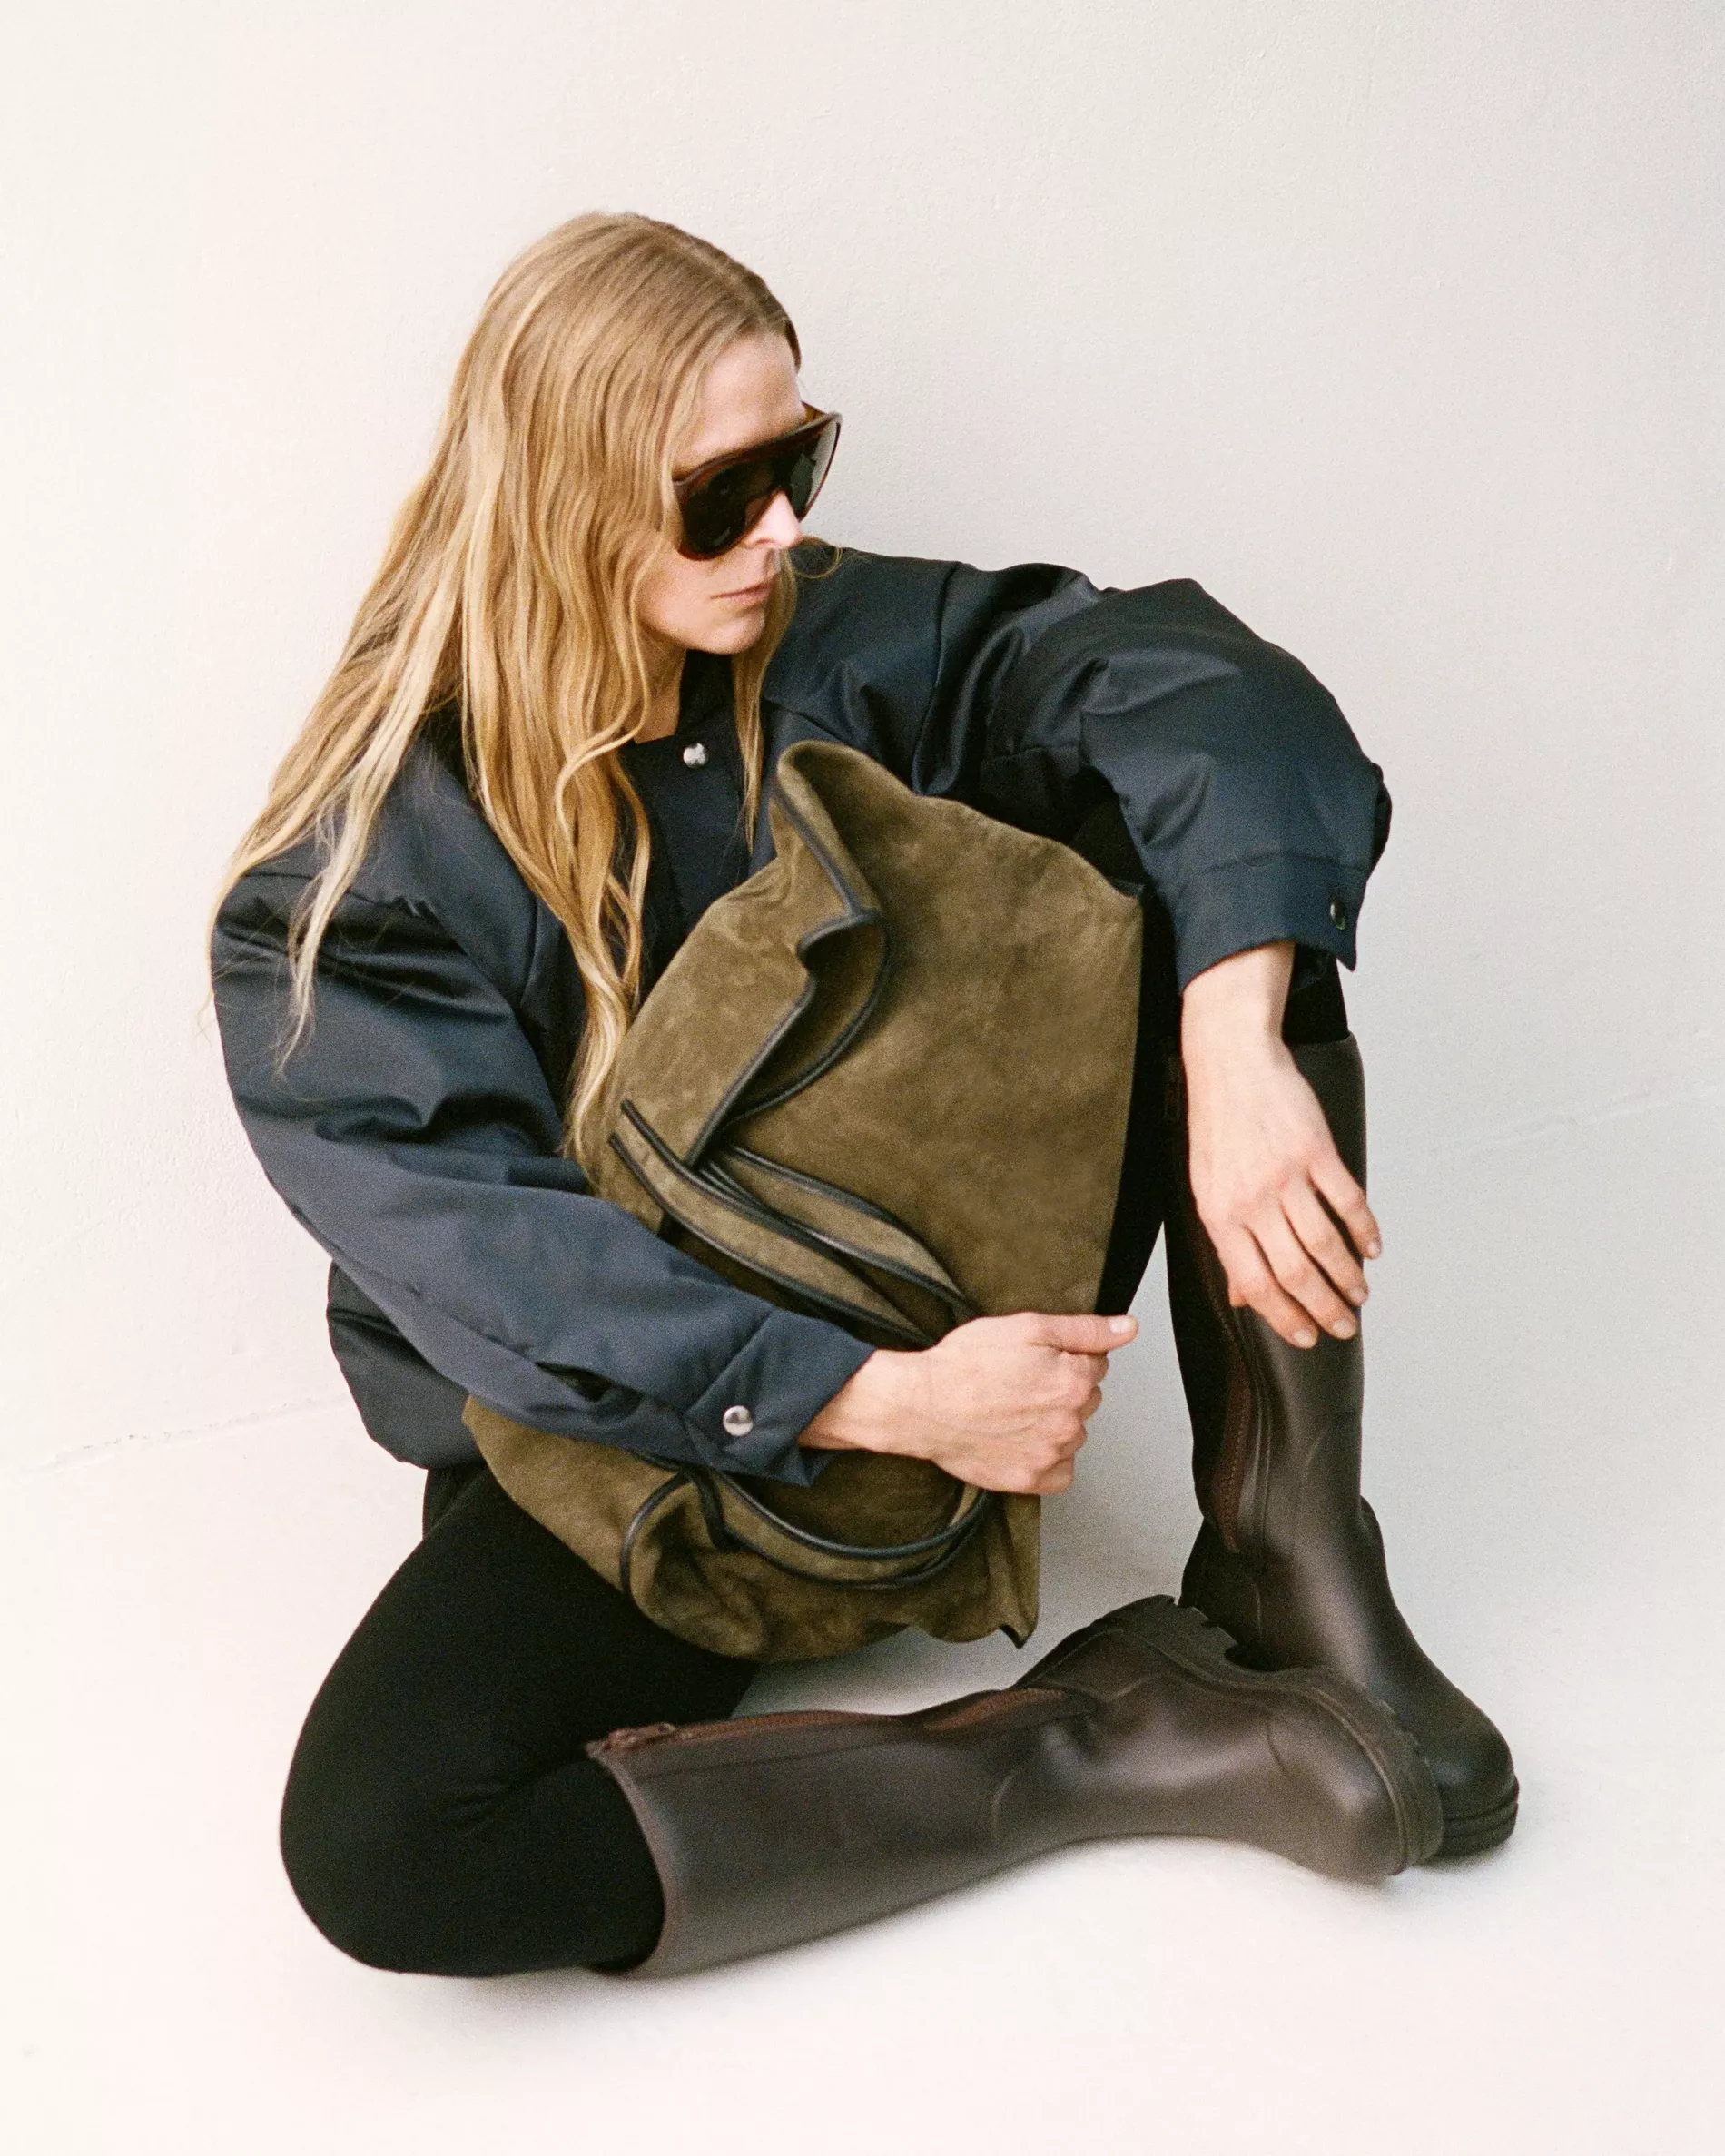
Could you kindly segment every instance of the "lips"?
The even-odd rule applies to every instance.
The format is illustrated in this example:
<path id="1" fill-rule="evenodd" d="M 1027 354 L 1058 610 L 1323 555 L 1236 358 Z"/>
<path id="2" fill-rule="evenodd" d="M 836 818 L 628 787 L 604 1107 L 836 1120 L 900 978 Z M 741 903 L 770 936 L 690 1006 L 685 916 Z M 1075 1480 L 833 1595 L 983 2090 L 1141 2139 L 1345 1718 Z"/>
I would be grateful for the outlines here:
<path id="1" fill-rule="evenodd" d="M 759 585 L 717 595 L 722 598 L 746 599 L 757 604 L 764 602 L 773 589 L 773 584 L 771 580 Z"/>

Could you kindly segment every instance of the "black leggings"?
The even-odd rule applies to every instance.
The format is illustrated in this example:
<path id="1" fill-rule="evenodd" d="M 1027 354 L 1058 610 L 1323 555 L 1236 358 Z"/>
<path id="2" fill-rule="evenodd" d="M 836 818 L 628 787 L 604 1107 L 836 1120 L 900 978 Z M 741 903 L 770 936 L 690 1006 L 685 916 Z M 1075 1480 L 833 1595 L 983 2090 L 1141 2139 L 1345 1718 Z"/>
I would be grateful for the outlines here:
<path id="1" fill-rule="evenodd" d="M 737 1708 L 755 1668 L 688 1645 L 657 1628 L 507 1497 L 487 1470 L 436 1470 L 428 1485 L 429 1531 L 382 1590 L 330 1672 L 312 1706 L 292 1761 L 281 1817 L 281 1849 L 290 1878 L 310 1917 L 339 1948 L 377 1967 L 469 1976 L 637 1960 L 653 1947 L 663 1915 L 656 1874 L 625 1799 L 608 1775 L 584 1756 L 585 1744 L 623 1726 L 724 1718 Z"/>
<path id="2" fill-rule="evenodd" d="M 724 1718 L 737 1708 L 755 1668 L 688 1645 L 658 1629 L 506 1496 L 487 1470 L 437 1470 L 427 1483 L 427 1535 L 387 1585 L 331 1669 L 310 1710 L 291 1768 L 281 1822 L 281 1847 L 292 1885 L 315 1925 L 345 1953 L 379 1967 L 475 1976 L 570 1965 L 626 1964 L 647 1954 L 664 1914 L 656 1873 L 626 1803 L 606 1772 L 585 1757 L 585 1744 L 621 1727 Z M 1163 1078 L 1175 1005 L 1169 964 L 1162 994 L 1147 996 L 1121 1188 L 1099 1308 L 1124 1311 L 1141 1279 L 1164 1215 Z M 1340 1039 L 1347 1023 L 1333 967 L 1290 1001 L 1285 1032 L 1291 1044 Z"/>

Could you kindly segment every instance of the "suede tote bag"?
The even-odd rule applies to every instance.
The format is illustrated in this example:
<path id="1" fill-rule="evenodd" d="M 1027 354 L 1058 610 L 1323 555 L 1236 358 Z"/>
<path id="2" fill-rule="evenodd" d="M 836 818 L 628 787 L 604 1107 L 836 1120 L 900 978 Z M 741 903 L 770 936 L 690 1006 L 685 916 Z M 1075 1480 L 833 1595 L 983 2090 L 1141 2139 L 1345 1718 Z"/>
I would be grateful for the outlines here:
<path id="1" fill-rule="evenodd" d="M 916 795 L 869 757 L 833 743 L 803 742 L 782 756 L 769 808 L 776 858 L 705 913 L 639 1009 L 608 1084 L 589 1175 L 594 1190 L 736 1284 L 769 1301 L 826 1316 L 873 1345 L 923 1347 L 972 1315 L 1093 1310 L 1119 1188 L 1135 1047 L 1141 936 L 1139 907 L 1065 845 L 1007 827 L 958 802 Z M 1040 1501 L 968 1488 L 927 1461 L 839 1452 L 807 1488 L 669 1463 L 526 1427 L 470 1399 L 465 1418 L 494 1474 L 511 1497 L 663 1628 L 714 1651 L 770 1662 L 831 1657 L 910 1626 L 953 1641 L 1002 1629 L 1020 1642 L 1036 1625 Z"/>

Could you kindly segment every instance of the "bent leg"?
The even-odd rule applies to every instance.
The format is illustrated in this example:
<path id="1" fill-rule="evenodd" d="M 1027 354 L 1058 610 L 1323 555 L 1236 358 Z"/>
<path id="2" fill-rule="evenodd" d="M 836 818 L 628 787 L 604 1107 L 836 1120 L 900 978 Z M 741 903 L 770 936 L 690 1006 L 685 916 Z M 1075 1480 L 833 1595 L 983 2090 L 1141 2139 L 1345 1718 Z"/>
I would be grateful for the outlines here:
<path id="1" fill-rule="evenodd" d="M 1153 892 L 1143 894 L 1144 947 L 1134 1072 L 1119 1196 L 1097 1304 L 1099 1313 L 1109 1314 L 1129 1311 L 1179 1188 L 1173 1184 L 1168 1126 L 1182 1119 L 1177 1094 L 1170 1095 L 1170 1065 L 1178 1055 L 1180 1004 L 1172 922 Z M 1332 959 L 1309 960 L 1285 1008 L 1282 1037 L 1290 1049 L 1342 1041 L 1350 1030 L 1336 964 Z M 1109 852 L 1106 829 L 1093 849 L 1105 871 L 1119 865 L 1119 847 Z"/>
<path id="2" fill-rule="evenodd" d="M 754 1666 L 714 1655 L 661 1631 L 507 1497 L 488 1472 L 461 1487 L 383 1590 L 331 1669 L 308 1715 L 289 1777 L 281 1819 L 281 1853 L 297 1895 L 318 1928 L 345 1953 L 378 1967 L 474 1976 L 637 1960 L 653 1947 L 663 1919 L 657 1873 L 615 1780 L 584 1754 L 586 1744 L 625 1726 L 724 1718 L 741 1701 Z"/>
<path id="3" fill-rule="evenodd" d="M 1194 1435 L 1194 1482 L 1204 1520 L 1182 1578 L 1182 1599 L 1227 1629 L 1244 1654 L 1265 1669 L 1322 1668 L 1336 1672 L 1391 1708 L 1423 1747 L 1435 1775 L 1444 1814 L 1443 1854 L 1462 1854 L 1494 1846 L 1513 1831 L 1519 1800 L 1513 1760 L 1500 1731 L 1424 1655 L 1396 1605 L 1388 1580 L 1382 1534 L 1361 1490 L 1365 1370 L 1362 1330 L 1301 1348 L 1287 1344 L 1254 1311 L 1230 1305 L 1222 1264 L 1201 1223 L 1188 1184 L 1169 1208 L 1168 1285 L 1171 1316 Z M 1355 1042 L 1318 1034 L 1290 1045 L 1353 1176 L 1365 1185 L 1366 1138 L 1364 1075 Z M 1186 1133 L 1177 1120 L 1169 1128 L 1169 1184 L 1185 1175 Z"/>

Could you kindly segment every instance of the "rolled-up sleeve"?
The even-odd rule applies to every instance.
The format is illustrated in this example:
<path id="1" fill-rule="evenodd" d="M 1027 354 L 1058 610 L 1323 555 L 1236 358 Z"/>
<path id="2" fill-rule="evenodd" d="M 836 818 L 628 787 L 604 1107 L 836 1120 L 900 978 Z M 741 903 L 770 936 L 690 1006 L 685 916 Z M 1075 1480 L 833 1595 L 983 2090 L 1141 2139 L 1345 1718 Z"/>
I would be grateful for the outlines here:
<path id="1" fill-rule="evenodd" d="M 269 1179 L 300 1221 L 433 1370 L 517 1421 L 666 1460 L 807 1482 L 823 1457 L 799 1449 L 800 1432 L 871 1352 L 835 1326 L 753 1297 L 653 1235 L 627 1212 L 590 1194 L 578 1166 L 557 1154 L 561 1117 L 539 1061 L 507 995 L 430 913 L 348 894 L 320 950 L 313 1028 L 282 1066 L 277 1054 L 288 1007 L 287 917 L 304 881 L 260 871 L 242 880 L 220 911 L 212 954 L 217 1013 L 230 1081 L 242 1122 Z"/>
<path id="2" fill-rule="evenodd" d="M 985 633 L 946 699 L 945 709 L 962 715 L 972 673 L 999 680 L 981 725 L 983 744 L 975 782 L 979 802 L 1011 821 L 1065 837 L 1104 783 L 1117 800 L 1148 878 L 1173 920 L 1180 985 L 1235 952 L 1284 939 L 1354 966 L 1358 917 L 1368 876 L 1387 834 L 1389 802 L 1379 769 L 1365 755 L 1334 699 L 1298 661 L 1255 635 L 1191 583 L 1095 595 L 1075 608 L 1070 586 L 1049 596 L 1063 611 L 1030 642 L 1011 621 L 1000 625 L 1022 648 L 1003 671 Z M 959 647 L 976 638 L 961 576 L 948 599 L 960 609 Z M 929 724 L 939 733 L 943 705 L 937 696 Z"/>
<path id="3" fill-rule="evenodd" d="M 862 556 L 808 583 L 792 636 L 801 638 L 780 674 L 791 693 L 841 708 L 852 737 L 862 736 L 919 791 L 960 797 L 1017 826 L 1067 840 L 1109 794 L 1117 801 L 1146 877 L 1173 920 L 1179 983 L 1240 950 L 1283 940 L 1352 967 L 1365 884 L 1387 837 L 1390 804 L 1379 768 L 1365 756 L 1333 697 L 1297 660 L 1257 636 L 1191 581 L 1102 592 L 1073 570 L 1034 563 L 1000 571 Z"/>

